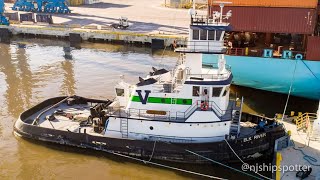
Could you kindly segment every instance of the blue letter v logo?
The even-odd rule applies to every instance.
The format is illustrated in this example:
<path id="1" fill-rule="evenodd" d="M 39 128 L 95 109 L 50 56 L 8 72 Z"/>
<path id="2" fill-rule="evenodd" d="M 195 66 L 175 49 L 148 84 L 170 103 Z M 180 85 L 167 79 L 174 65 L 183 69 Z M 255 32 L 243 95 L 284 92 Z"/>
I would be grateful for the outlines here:
<path id="1" fill-rule="evenodd" d="M 143 99 L 141 92 L 141 90 L 136 90 L 137 94 L 138 93 L 140 100 L 142 104 L 146 104 L 147 102 L 148 97 L 151 92 L 150 90 L 145 90 L 145 96 Z"/>

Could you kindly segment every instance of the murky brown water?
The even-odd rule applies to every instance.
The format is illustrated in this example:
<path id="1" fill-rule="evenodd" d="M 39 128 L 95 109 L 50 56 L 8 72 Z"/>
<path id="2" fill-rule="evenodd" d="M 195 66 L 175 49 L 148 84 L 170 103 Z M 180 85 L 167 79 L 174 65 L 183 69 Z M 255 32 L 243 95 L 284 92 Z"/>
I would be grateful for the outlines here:
<path id="1" fill-rule="evenodd" d="M 166 51 L 162 59 L 162 51 L 152 52 L 151 49 L 128 46 L 86 43 L 81 45 L 83 49 L 75 49 L 71 50 L 72 59 L 66 59 L 63 47 L 68 46 L 66 42 L 49 40 L 25 39 L 17 39 L 8 44 L 0 44 L 0 179 L 132 179 L 188 179 L 197 177 L 191 176 L 173 171 L 148 166 L 128 161 L 117 161 L 117 158 L 109 158 L 96 153 L 88 152 L 83 150 L 75 152 L 66 148 L 56 148 L 45 146 L 39 143 L 31 142 L 15 137 L 12 132 L 13 123 L 22 111 L 50 97 L 61 95 L 74 94 L 88 97 L 108 99 L 114 96 L 112 88 L 122 74 L 128 82 L 137 82 L 139 76 L 144 76 L 150 71 L 152 66 L 159 67 L 159 65 L 171 69 L 175 64 L 177 54 Z M 263 114 L 272 115 L 277 112 L 282 112 L 286 96 L 240 87 L 233 87 L 233 90 L 238 92 L 245 97 L 245 111 L 256 112 Z M 288 110 L 305 111 L 316 111 L 317 102 L 298 98 L 291 98 Z M 227 174 L 221 168 L 217 167 L 212 170 L 211 174 L 229 178 L 238 178 Z"/>

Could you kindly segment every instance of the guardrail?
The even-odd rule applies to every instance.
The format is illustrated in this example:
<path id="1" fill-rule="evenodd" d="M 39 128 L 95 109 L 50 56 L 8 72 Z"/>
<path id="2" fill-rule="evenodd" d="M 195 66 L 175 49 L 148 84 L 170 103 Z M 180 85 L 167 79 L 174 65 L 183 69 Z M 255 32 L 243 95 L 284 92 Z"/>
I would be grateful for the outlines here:
<path id="1" fill-rule="evenodd" d="M 225 53 L 226 49 L 226 48 L 223 41 L 207 40 L 202 40 L 204 41 L 198 40 L 200 41 L 184 41 L 183 44 L 187 44 L 187 46 L 181 46 L 176 48 L 175 51 L 180 52 L 199 52 L 218 53 Z M 183 43 L 177 42 L 177 44 L 181 44 Z"/>
<path id="2" fill-rule="evenodd" d="M 127 118 L 148 119 L 153 120 L 174 121 L 184 121 L 188 119 L 194 112 L 198 110 L 201 111 L 212 111 L 216 114 L 219 119 L 223 121 L 223 116 L 230 116 L 232 119 L 232 114 L 235 109 L 237 106 L 236 100 L 234 104 L 234 105 L 229 108 L 230 109 L 223 110 L 213 101 L 204 101 L 198 100 L 192 104 L 186 111 L 182 112 L 180 111 L 174 112 L 158 110 L 151 110 L 143 109 L 129 108 L 127 112 L 122 111 L 119 109 L 115 110 L 109 110 L 110 113 L 112 111 L 112 115 L 118 117 Z M 202 109 L 203 103 L 207 103 L 208 108 L 206 109 Z M 232 101 L 234 100 L 229 100 Z"/>
<path id="3" fill-rule="evenodd" d="M 221 25 L 228 25 L 228 23 L 224 22 L 220 23 L 219 20 L 219 19 L 214 20 L 214 19 L 209 17 L 206 15 L 192 15 L 191 18 L 191 24 L 194 25 L 214 25 L 212 24 Z M 226 15 L 222 15 L 223 19 L 225 19 Z"/>

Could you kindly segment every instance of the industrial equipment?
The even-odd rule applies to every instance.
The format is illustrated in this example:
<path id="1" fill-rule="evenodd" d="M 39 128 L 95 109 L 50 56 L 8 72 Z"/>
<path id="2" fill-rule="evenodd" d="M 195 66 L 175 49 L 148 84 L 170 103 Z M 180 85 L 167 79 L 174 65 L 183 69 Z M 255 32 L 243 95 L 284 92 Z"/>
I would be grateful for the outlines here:
<path id="1" fill-rule="evenodd" d="M 4 12 L 5 8 L 4 7 L 4 0 L 0 0 L 0 25 L 9 25 L 9 23 L 8 19 L 4 16 Z"/>
<path id="2" fill-rule="evenodd" d="M 66 0 L 16 0 L 16 1 L 13 7 L 12 6 L 12 10 L 25 11 L 30 12 L 34 12 L 55 13 L 69 13 L 71 12 L 67 5 Z"/>
<path id="3" fill-rule="evenodd" d="M 122 18 L 119 18 L 119 23 L 118 24 L 114 24 L 110 25 L 114 28 L 119 29 L 125 29 L 129 27 L 128 18 L 124 17 L 120 17 Z"/>

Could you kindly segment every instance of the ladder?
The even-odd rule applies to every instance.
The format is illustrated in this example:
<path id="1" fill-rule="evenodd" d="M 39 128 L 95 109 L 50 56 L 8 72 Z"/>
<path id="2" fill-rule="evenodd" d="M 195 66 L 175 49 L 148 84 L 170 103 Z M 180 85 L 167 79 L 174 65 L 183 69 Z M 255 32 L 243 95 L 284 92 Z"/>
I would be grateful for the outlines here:
<path id="1" fill-rule="evenodd" d="M 128 138 L 128 119 L 126 118 L 120 118 L 120 131 L 122 135 L 122 138 Z"/>
<path id="2" fill-rule="evenodd" d="M 237 106 L 237 102 L 234 103 L 236 103 L 235 107 L 236 105 L 236 110 L 234 112 L 232 116 L 232 120 L 230 128 L 230 135 L 232 135 L 238 137 L 239 137 L 240 131 L 240 127 L 242 126 L 240 126 L 242 110 L 243 101 L 243 97 L 242 97 L 240 105 L 240 107 Z"/>
<path id="3" fill-rule="evenodd" d="M 230 134 L 235 136 L 238 137 L 240 128 L 240 115 L 241 115 L 239 110 L 236 110 L 233 115 L 230 129 Z"/>

